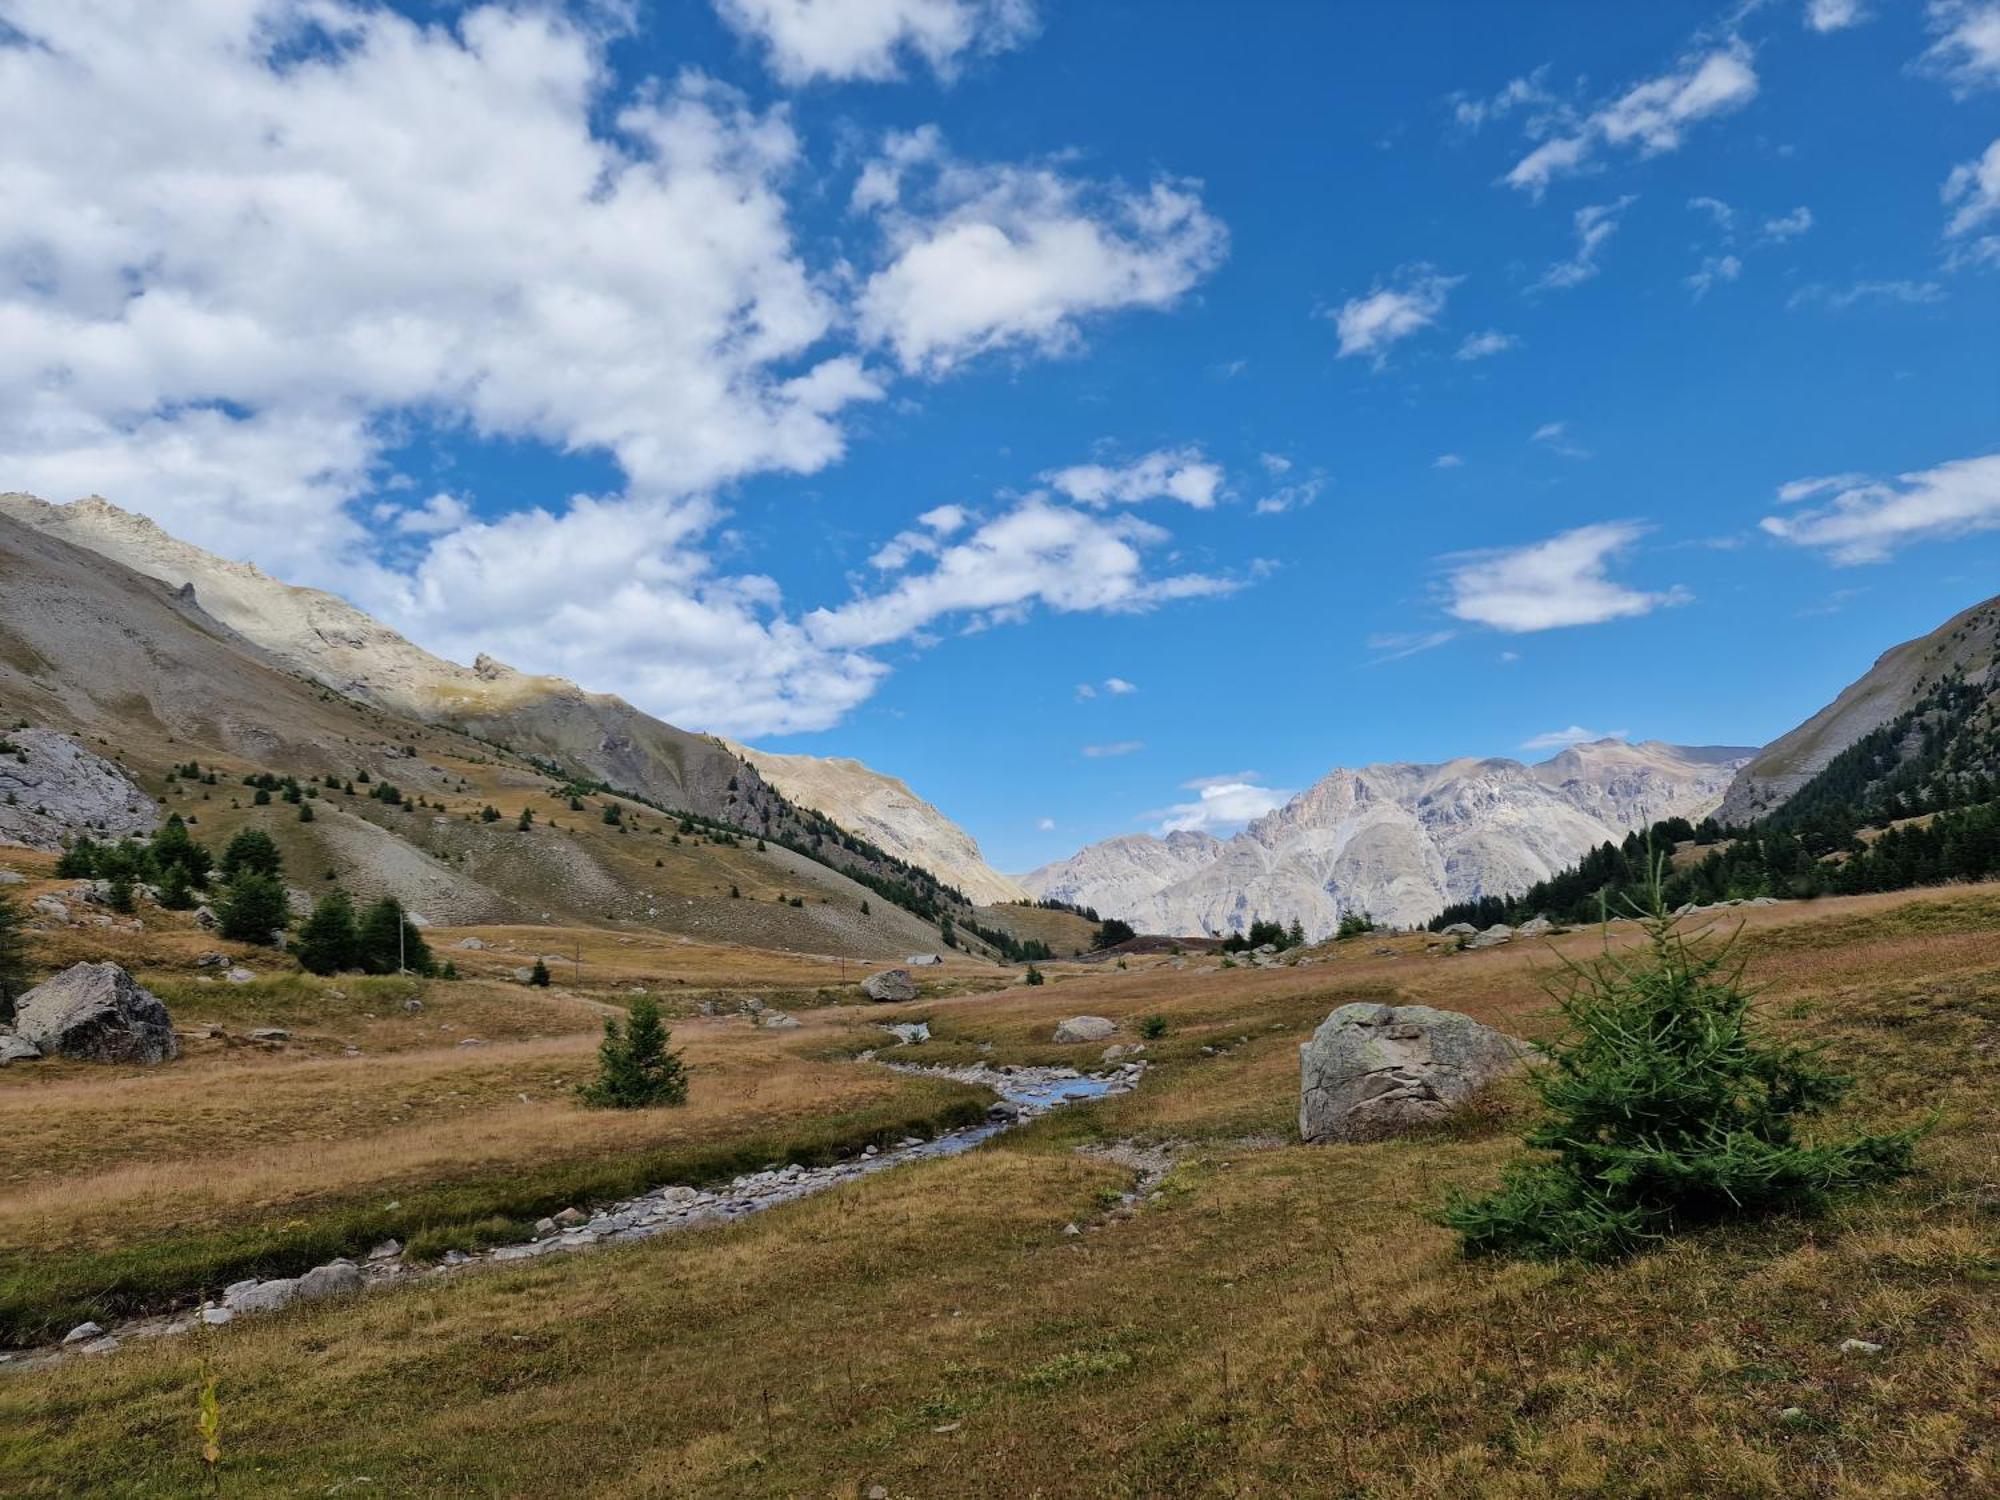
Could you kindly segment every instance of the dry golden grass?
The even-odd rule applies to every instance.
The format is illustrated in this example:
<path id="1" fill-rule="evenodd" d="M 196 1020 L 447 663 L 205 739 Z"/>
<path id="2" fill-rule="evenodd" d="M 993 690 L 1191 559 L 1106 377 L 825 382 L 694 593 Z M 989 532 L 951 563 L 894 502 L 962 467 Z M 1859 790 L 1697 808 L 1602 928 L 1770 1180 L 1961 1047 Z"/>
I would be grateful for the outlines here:
<path id="1" fill-rule="evenodd" d="M 1753 974 L 1772 982 L 1772 1025 L 1821 1043 L 1861 1077 L 1855 1114 L 1882 1122 L 1938 1111 L 1917 1178 L 1817 1219 L 1709 1232 L 1620 1265 L 1593 1268 L 1464 1262 L 1427 1216 L 1447 1186 L 1490 1181 L 1524 1119 L 1519 1089 L 1432 1136 L 1346 1150 L 1292 1145 L 1299 1039 L 1334 1003 L 1419 998 L 1534 1030 L 1537 959 L 1515 950 L 1433 959 L 1410 939 L 1301 970 L 1101 973 L 1059 985 L 855 1012 L 819 1010 L 767 1062 L 862 1044 L 874 1019 L 928 1013 L 944 1056 L 989 1045 L 999 1059 L 1051 1050 L 1047 1028 L 1077 1010 L 1169 1020 L 1140 1092 L 1055 1116 L 970 1157 L 904 1169 L 725 1228 L 236 1324 L 208 1342 L 175 1341 L 0 1384 L 0 1491 L 24 1494 L 194 1494 L 200 1486 L 192 1422 L 206 1357 L 223 1402 L 225 1494 L 856 1495 L 879 1482 L 894 1496 L 1970 1496 L 2000 1491 L 2000 1250 L 2000 1101 L 1990 1083 L 2000 1035 L 2000 910 L 1991 891 L 1756 912 L 1746 925 Z M 1183 1143 L 1160 1198 L 1129 1218 L 1103 1212 L 1129 1174 L 1071 1147 L 1128 1135 Z M 1884 1345 L 1880 1356 L 1841 1354 L 1849 1336 Z M 415 1051 L 380 1063 L 420 1071 L 434 1055 Z"/>

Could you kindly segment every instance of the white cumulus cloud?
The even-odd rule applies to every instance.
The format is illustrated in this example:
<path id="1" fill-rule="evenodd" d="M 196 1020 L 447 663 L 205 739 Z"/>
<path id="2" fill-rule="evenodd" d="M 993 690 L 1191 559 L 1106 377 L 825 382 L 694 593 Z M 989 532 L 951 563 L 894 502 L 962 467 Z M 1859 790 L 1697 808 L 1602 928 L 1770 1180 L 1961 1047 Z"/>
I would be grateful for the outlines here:
<path id="1" fill-rule="evenodd" d="M 1043 481 L 1075 502 L 1095 507 L 1136 503 L 1159 498 L 1176 500 L 1198 509 L 1212 508 L 1225 478 L 1221 466 L 1207 459 L 1198 447 L 1190 446 L 1177 449 L 1156 451 L 1130 463 L 1116 466 L 1097 463 L 1075 465 L 1043 474 Z"/>
<path id="2" fill-rule="evenodd" d="M 1181 790 L 1194 792 L 1196 797 L 1143 815 L 1146 820 L 1157 820 L 1156 831 L 1160 834 L 1195 830 L 1218 834 L 1231 832 L 1283 805 L 1294 793 L 1263 786 L 1254 771 L 1193 780 L 1182 784 Z"/>
<path id="3" fill-rule="evenodd" d="M 1391 277 L 1378 282 L 1368 293 L 1350 299 L 1331 313 L 1338 335 L 1339 357 L 1369 356 L 1379 365 L 1393 345 L 1433 325 L 1442 314 L 1450 292 L 1463 278 L 1441 275 L 1428 265 L 1415 265 L 1402 268 Z"/>
<path id="4" fill-rule="evenodd" d="M 1037 22 L 1033 0 L 714 0 L 719 17 L 737 33 L 762 45 L 772 72 L 785 83 L 798 84 L 816 80 L 883 81 L 902 77 L 905 59 L 920 59 L 939 79 L 952 79 L 967 53 L 995 53 L 1019 46 L 1035 33 Z"/>
<path id="5" fill-rule="evenodd" d="M 1919 61 L 1919 67 L 1944 79 L 1960 98 L 1983 89 L 2000 86 L 2000 0 L 1931 0 L 1927 17 L 1936 40 Z"/>
<path id="6" fill-rule="evenodd" d="M 1632 521 L 1586 525 L 1526 546 L 1467 555 L 1457 560 L 1446 578 L 1447 611 L 1456 618 L 1514 634 L 1600 623 L 1647 614 L 1664 606 L 1686 602 L 1691 596 L 1679 587 L 1657 592 L 1635 589 L 1610 577 L 1610 564 L 1635 546 L 1647 529 Z"/>
<path id="7" fill-rule="evenodd" d="M 1815 32 L 1826 33 L 1853 27 L 1870 17 L 1860 0 L 1807 0 L 1804 16 L 1805 25 Z"/>

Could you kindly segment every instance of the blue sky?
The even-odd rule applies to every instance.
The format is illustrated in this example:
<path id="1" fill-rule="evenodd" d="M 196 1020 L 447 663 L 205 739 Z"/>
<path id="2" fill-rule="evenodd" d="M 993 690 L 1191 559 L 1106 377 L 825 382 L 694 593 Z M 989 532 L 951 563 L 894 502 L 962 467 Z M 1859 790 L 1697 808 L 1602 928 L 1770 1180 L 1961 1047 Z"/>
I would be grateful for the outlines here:
<path id="1" fill-rule="evenodd" d="M 28 354 L 0 384 L 0 485 L 67 499 L 96 490 L 204 544 L 350 595 L 436 649 L 568 674 L 674 719 L 784 749 L 854 756 L 906 778 L 1017 870 L 1112 834 L 1182 822 L 1218 828 L 1344 763 L 1528 752 L 1574 728 L 1694 743 L 1761 743 L 1805 717 L 1884 649 L 1995 591 L 2000 539 L 2000 3 L 1787 0 L 1741 6 L 1128 4 L 1014 0 L 704 0 L 562 9 L 199 0 L 166 27 L 145 7 L 0 0 L 0 156 L 27 200 L 0 236 L 0 314 Z M 139 84 L 163 58 L 194 85 L 171 111 Z"/>

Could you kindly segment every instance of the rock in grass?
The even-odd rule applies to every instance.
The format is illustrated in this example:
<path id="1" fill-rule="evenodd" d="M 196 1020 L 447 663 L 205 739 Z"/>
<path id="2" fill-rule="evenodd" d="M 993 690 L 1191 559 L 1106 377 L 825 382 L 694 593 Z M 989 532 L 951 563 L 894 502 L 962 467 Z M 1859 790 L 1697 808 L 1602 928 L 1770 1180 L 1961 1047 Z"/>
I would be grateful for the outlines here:
<path id="1" fill-rule="evenodd" d="M 1851 1337 L 1842 1341 L 1838 1351 L 1844 1354 L 1858 1354 L 1868 1356 L 1880 1354 L 1884 1348 L 1881 1344 Z"/>
<path id="2" fill-rule="evenodd" d="M 298 1280 L 296 1294 L 301 1299 L 314 1299 L 353 1293 L 361 1290 L 364 1281 L 355 1263 L 342 1259 L 338 1259 L 329 1263 L 312 1269 Z"/>
<path id="3" fill-rule="evenodd" d="M 1084 1015 L 1069 1018 L 1060 1022 L 1055 1029 L 1052 1040 L 1059 1044 L 1098 1042 L 1105 1041 L 1117 1031 L 1116 1023 L 1105 1017 Z"/>
<path id="4" fill-rule="evenodd" d="M 91 1341 L 104 1336 L 105 1332 L 99 1324 L 94 1321 L 88 1321 L 75 1327 L 66 1334 L 63 1340 L 64 1346 L 70 1346 Z"/>
<path id="5" fill-rule="evenodd" d="M 1532 1050 L 1524 1043 L 1457 1013 L 1425 1007 L 1356 1003 L 1338 1007 L 1301 1047 L 1300 1135 L 1307 1143 L 1357 1143 L 1385 1139 L 1445 1117 L 1489 1084 L 1521 1065 Z"/>
<path id="6" fill-rule="evenodd" d="M 115 963 L 83 963 L 72 966 L 21 997 L 17 1003 L 16 1032 L 44 1054 L 95 1062 L 156 1064 L 176 1058 L 179 1049 L 167 1007 Z"/>
<path id="7" fill-rule="evenodd" d="M 294 1278 L 277 1279 L 236 1283 L 225 1291 L 224 1306 L 234 1314 L 241 1315 L 277 1311 L 290 1304 L 299 1294 L 300 1281 Z"/>
<path id="8" fill-rule="evenodd" d="M 894 968 L 868 976 L 861 984 L 862 991 L 871 1000 L 881 1002 L 897 1002 L 915 999 L 917 994 L 916 986 L 907 969 Z"/>

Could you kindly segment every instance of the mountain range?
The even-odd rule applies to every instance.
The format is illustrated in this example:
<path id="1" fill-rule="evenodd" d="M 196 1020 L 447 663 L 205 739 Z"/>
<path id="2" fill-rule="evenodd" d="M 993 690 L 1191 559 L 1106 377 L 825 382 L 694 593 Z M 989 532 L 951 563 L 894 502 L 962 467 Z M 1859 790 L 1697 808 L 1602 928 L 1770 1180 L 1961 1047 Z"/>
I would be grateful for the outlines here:
<path id="1" fill-rule="evenodd" d="M 1028 874 L 1022 882 L 1035 897 L 1086 905 L 1146 932 L 1186 934 L 1242 932 L 1255 919 L 1299 922 L 1310 937 L 1326 937 L 1351 913 L 1393 926 L 1418 925 L 1452 902 L 1519 890 L 1572 864 L 1586 851 L 1664 817 L 1703 818 L 1719 805 L 1737 771 L 1755 752 L 1743 747 L 1692 748 L 1608 739 L 1574 746 L 1535 766 L 1501 758 L 1463 759 L 1432 765 L 1398 763 L 1337 770 L 1228 840 L 1189 831 L 1113 838 Z"/>

